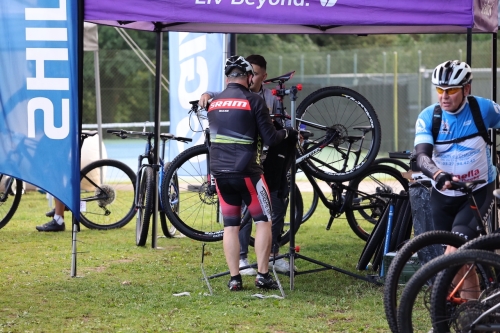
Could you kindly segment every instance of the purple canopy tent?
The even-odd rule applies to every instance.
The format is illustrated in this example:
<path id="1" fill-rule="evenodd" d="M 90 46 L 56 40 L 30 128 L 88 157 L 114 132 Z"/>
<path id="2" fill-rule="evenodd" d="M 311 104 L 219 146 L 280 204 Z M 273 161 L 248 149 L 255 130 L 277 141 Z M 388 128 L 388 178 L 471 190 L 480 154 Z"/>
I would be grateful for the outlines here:
<path id="1" fill-rule="evenodd" d="M 156 22 L 160 23 L 161 31 L 239 33 L 259 33 L 314 34 L 318 33 L 337 34 L 392 34 L 415 33 L 465 33 L 467 28 L 472 28 L 474 32 L 496 32 L 498 24 L 496 0 L 441 0 L 400 1 L 384 0 L 373 1 L 357 0 L 179 0 L 121 0 L 118 6 L 115 0 L 85 0 L 84 20 L 100 24 L 119 26 L 134 29 L 155 31 L 158 27 Z"/>
<path id="2" fill-rule="evenodd" d="M 160 104 L 160 93 L 162 31 L 231 33 L 316 34 L 398 34 L 421 33 L 468 33 L 468 60 L 470 64 L 471 48 L 471 33 L 493 33 L 493 99 L 496 100 L 496 34 L 498 27 L 498 0 L 431 0 L 407 1 L 379 0 L 373 1 L 357 0 L 159 0 L 110 0 L 84 0 L 84 20 L 93 23 L 147 31 L 157 32 L 155 119 L 155 142 L 159 142 Z M 293 267 L 294 249 L 294 214 L 291 214 L 290 263 Z M 152 247 L 156 247 L 156 214 L 154 214 Z M 290 274 L 290 286 L 293 290 L 293 274 Z M 158 177 L 156 173 L 154 182 L 158 187 Z M 158 207 L 157 197 L 155 199 L 155 212 Z M 292 122 L 296 114 L 292 109 Z M 295 192 L 291 191 L 291 203 Z M 155 145 L 155 156 L 159 156 Z"/>

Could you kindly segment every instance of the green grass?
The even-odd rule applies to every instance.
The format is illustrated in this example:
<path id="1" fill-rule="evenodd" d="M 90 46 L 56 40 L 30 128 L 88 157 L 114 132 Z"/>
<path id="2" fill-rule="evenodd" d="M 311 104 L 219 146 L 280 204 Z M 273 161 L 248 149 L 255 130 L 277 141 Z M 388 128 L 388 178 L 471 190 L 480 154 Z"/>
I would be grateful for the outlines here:
<path id="1" fill-rule="evenodd" d="M 70 277 L 71 259 L 71 234 L 68 222 L 66 232 L 54 233 L 38 233 L 34 227 L 49 220 L 43 215 L 48 208 L 46 196 L 31 192 L 24 195 L 13 220 L 0 231 L 0 251 L 2 255 L 0 270 L 0 332 L 272 332 L 387 332 L 388 328 L 383 311 L 382 288 L 331 270 L 295 276 L 294 290 L 290 290 L 290 278 L 279 274 L 286 293 L 285 300 L 255 298 L 250 295 L 260 292 L 254 287 L 252 277 L 243 277 L 245 291 L 233 293 L 226 290 L 227 276 L 209 280 L 214 291 L 214 296 L 204 296 L 209 291 L 202 279 L 201 260 L 202 243 L 186 238 L 158 239 L 158 249 L 152 249 L 150 238 L 146 247 L 135 247 L 135 223 L 131 222 L 122 229 L 99 231 L 83 228 L 78 234 L 77 278 Z M 296 238 L 302 255 L 357 273 L 355 267 L 364 243 L 355 236 L 344 219 L 335 219 L 331 230 L 325 231 L 329 213 L 320 205 L 312 218 L 301 226 Z M 221 242 L 205 245 L 205 270 L 209 276 L 227 270 Z M 296 265 L 299 272 L 320 267 L 298 258 Z M 172 296 L 182 292 L 190 292 L 190 296 Z M 254 261 L 256 256 L 252 253 L 249 259 Z M 280 294 L 273 291 L 266 294 Z"/>

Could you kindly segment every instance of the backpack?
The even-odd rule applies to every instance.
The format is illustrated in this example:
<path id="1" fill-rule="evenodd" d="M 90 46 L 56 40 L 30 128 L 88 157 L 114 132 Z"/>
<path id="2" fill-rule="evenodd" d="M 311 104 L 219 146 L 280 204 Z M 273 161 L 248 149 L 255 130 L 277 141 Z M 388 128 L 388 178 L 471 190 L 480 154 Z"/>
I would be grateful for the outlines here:
<path id="1" fill-rule="evenodd" d="M 436 142 L 437 137 L 441 126 L 442 116 L 442 110 L 438 103 L 435 108 L 433 113 L 432 132 L 434 143 L 434 145 L 443 144 L 458 143 L 466 140 L 480 135 L 488 145 L 492 144 L 487 130 L 484 123 L 477 100 L 472 96 L 467 96 L 468 100 L 471 110 L 474 122 L 478 130 L 478 133 L 473 134 L 451 140 L 446 141 Z"/>

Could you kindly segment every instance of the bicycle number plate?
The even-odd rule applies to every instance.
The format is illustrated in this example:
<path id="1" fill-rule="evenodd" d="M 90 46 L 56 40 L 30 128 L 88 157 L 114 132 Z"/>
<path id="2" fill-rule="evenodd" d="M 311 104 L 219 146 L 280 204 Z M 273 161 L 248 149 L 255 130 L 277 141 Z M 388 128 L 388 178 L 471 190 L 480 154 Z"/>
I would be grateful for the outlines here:
<path id="1" fill-rule="evenodd" d="M 86 202 L 84 201 L 80 201 L 80 212 L 86 212 Z"/>

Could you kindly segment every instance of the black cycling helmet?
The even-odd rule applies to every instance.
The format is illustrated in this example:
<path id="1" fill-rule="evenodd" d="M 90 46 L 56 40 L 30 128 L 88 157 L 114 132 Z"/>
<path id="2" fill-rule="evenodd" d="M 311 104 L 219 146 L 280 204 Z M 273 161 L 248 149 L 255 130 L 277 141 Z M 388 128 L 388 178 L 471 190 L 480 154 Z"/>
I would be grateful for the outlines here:
<path id="1" fill-rule="evenodd" d="M 453 61 L 449 60 L 437 66 L 434 70 L 432 76 L 432 84 L 437 85 L 462 86 L 471 82 L 473 77 L 472 76 L 472 72 L 470 67 L 467 63 L 456 60 Z"/>
<path id="2" fill-rule="evenodd" d="M 239 69 L 242 73 L 235 74 L 231 74 L 231 76 L 244 76 L 248 74 L 248 73 L 253 74 L 254 74 L 253 70 L 252 65 L 241 56 L 240 56 L 235 55 L 230 57 L 226 60 L 225 69 L 225 75 L 229 77 L 229 75 L 233 69 Z"/>

